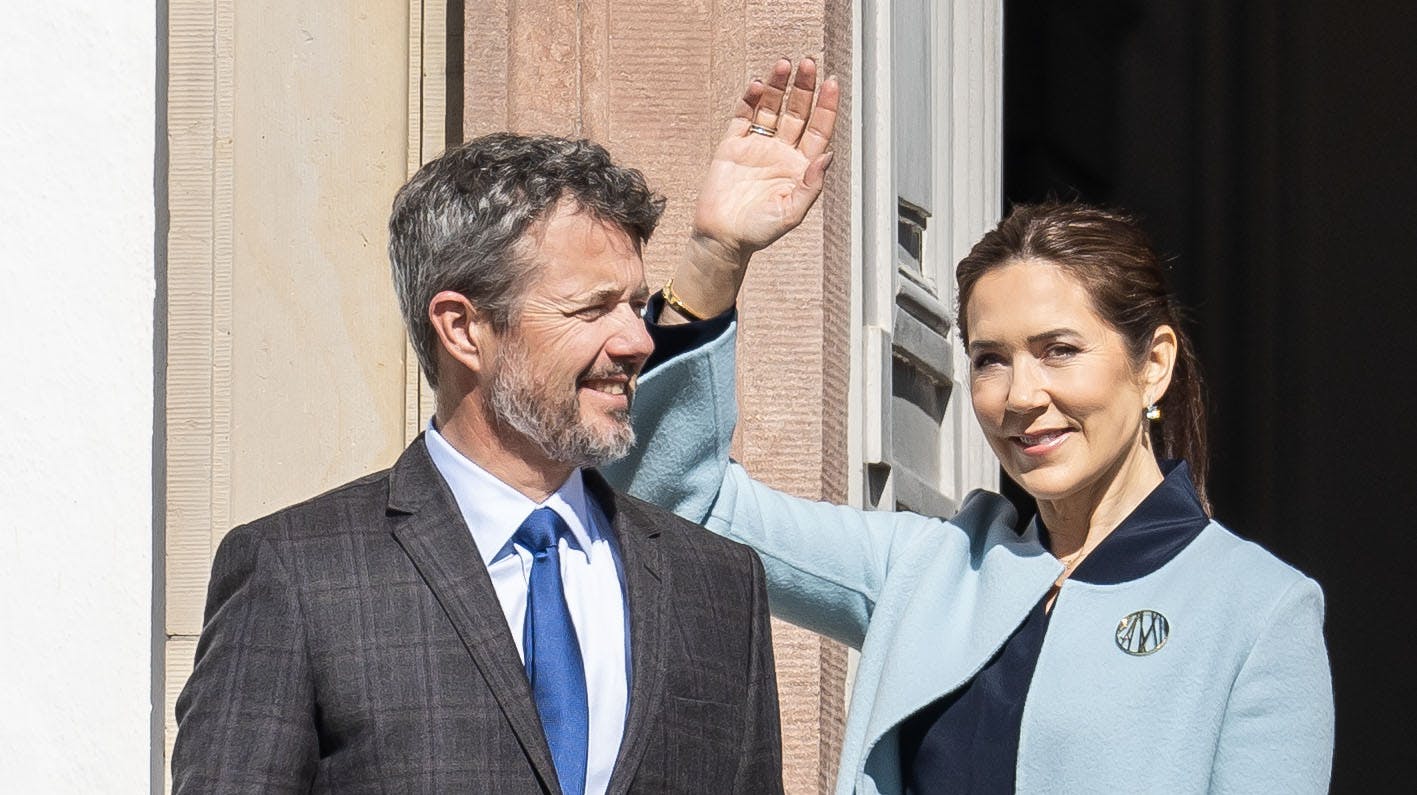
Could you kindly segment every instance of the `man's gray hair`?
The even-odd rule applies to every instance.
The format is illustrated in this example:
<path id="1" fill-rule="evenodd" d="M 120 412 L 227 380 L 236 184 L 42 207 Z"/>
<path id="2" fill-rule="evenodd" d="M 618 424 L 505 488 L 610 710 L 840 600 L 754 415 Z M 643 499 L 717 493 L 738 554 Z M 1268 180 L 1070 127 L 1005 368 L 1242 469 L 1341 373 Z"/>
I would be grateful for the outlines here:
<path id="1" fill-rule="evenodd" d="M 619 226 L 640 249 L 650 237 L 664 208 L 665 199 L 649 190 L 640 171 L 614 165 L 605 149 L 592 141 L 498 133 L 465 142 L 424 165 L 396 194 L 389 224 L 389 250 L 395 287 L 404 321 L 425 375 L 436 389 L 438 382 L 436 350 L 439 343 L 428 315 L 430 300 L 443 289 L 460 292 L 501 334 L 514 324 L 534 272 L 521 241 L 532 226 L 546 220 L 563 197 L 569 199 L 598 220 Z"/>

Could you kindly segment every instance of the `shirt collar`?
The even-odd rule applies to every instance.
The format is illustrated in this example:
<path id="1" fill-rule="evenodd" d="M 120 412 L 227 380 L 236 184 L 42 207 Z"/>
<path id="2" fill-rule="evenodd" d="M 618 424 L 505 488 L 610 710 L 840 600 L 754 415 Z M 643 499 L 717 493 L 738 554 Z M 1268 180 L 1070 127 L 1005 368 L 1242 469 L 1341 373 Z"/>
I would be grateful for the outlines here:
<path id="1" fill-rule="evenodd" d="M 455 449 L 438 431 L 431 419 L 424 437 L 427 448 L 435 467 L 448 484 L 466 524 L 486 565 L 511 552 L 511 541 L 520 525 L 532 511 L 540 507 L 550 507 L 566 522 L 571 532 L 571 545 L 583 551 L 590 561 L 594 542 L 600 538 L 596 523 L 591 520 L 591 500 L 586 490 L 581 470 L 577 467 L 562 485 L 541 504 L 536 503 L 487 471 Z"/>
<path id="2" fill-rule="evenodd" d="M 1210 523 L 1192 483 L 1188 465 L 1183 461 L 1166 461 L 1161 463 L 1164 479 L 1076 568 L 1069 579 L 1095 584 L 1117 584 L 1141 578 L 1159 569 L 1175 557 Z M 1040 518 L 1035 518 L 1043 545 L 1049 547 L 1047 531 Z"/>

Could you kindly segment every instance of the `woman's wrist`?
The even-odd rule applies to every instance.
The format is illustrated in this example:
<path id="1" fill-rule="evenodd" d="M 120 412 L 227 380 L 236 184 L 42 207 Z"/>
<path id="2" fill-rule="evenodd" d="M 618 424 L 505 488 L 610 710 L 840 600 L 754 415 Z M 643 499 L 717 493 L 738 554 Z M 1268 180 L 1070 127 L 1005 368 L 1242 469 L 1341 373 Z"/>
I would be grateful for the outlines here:
<path id="1" fill-rule="evenodd" d="M 690 237 L 684 259 L 675 271 L 664 293 L 666 300 L 666 310 L 661 316 L 661 322 L 671 324 L 715 317 L 733 308 L 751 255 L 735 249 L 705 235 L 695 234 Z"/>

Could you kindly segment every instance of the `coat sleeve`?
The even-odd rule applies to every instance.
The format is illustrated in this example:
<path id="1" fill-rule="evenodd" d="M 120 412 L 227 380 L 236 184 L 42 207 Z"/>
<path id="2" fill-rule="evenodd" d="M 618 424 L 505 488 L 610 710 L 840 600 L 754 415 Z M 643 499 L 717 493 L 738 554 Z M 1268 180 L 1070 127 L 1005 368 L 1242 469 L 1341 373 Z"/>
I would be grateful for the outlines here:
<path id="1" fill-rule="evenodd" d="M 198 644 L 193 671 L 176 703 L 177 734 L 172 759 L 173 792 L 262 792 L 309 791 L 319 755 L 311 680 L 301 610 L 288 570 L 267 538 L 248 525 L 231 531 L 220 546 L 214 559 L 203 630 Z"/>
<path id="2" fill-rule="evenodd" d="M 907 513 L 871 512 L 793 497 L 756 481 L 728 457 L 737 418 L 734 345 L 734 325 L 716 340 L 664 362 L 642 381 L 637 392 L 633 414 L 638 445 L 631 455 L 603 472 L 624 490 L 759 551 L 766 573 L 768 594 L 774 614 L 859 649 L 892 560 L 916 537 L 927 532 L 931 546 L 952 545 L 966 555 L 969 543 L 957 528 L 941 520 Z"/>
<path id="3" fill-rule="evenodd" d="M 1328 792 L 1334 737 L 1334 709 L 1330 671 L 1322 632 L 1323 596 L 1319 586 L 1312 579 L 1300 578 L 1291 585 L 1275 607 L 1234 682 L 1219 737 L 1210 790 L 1219 793 L 1319 793 Z"/>

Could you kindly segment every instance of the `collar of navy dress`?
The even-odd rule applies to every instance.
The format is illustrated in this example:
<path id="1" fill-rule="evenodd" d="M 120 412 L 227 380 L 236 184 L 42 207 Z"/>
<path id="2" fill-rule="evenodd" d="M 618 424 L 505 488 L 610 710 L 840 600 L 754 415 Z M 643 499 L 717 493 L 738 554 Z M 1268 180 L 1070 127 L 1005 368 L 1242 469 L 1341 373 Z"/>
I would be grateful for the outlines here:
<path id="1" fill-rule="evenodd" d="M 1161 462 L 1164 479 L 1078 566 L 1069 577 L 1073 580 L 1100 585 L 1118 584 L 1138 579 L 1156 571 L 1178 555 L 1210 522 L 1192 482 L 1188 464 L 1177 459 Z M 1048 533 L 1040 518 L 1035 519 L 1044 548 L 1051 548 Z"/>

